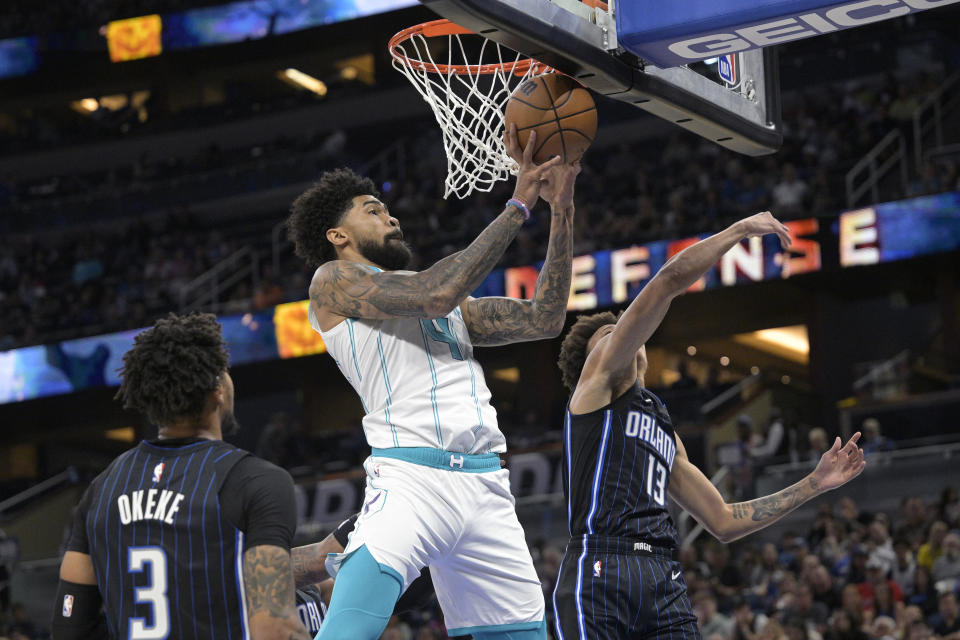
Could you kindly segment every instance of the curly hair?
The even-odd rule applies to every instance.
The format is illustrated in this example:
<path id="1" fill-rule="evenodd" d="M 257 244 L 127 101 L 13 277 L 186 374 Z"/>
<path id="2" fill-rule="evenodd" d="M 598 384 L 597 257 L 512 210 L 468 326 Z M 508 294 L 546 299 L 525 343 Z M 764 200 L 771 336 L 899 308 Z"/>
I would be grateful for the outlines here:
<path id="1" fill-rule="evenodd" d="M 559 357 L 557 363 L 562 373 L 563 384 L 572 392 L 576 387 L 587 357 L 586 347 L 590 339 L 598 329 L 609 324 L 615 324 L 620 316 L 607 311 L 588 315 L 581 315 L 570 329 L 562 343 Z"/>
<path id="2" fill-rule="evenodd" d="M 203 413 L 209 394 L 217 388 L 228 365 L 228 353 L 221 332 L 221 327 L 213 314 L 197 313 L 181 316 L 172 313 L 157 321 L 155 326 L 140 333 L 134 338 L 134 346 L 124 354 L 120 376 L 122 381 L 116 397 L 125 407 L 144 413 L 151 422 L 157 425 L 164 425 L 179 419 L 198 417 Z"/>
<path id="3" fill-rule="evenodd" d="M 291 214 L 287 221 L 288 233 L 295 246 L 296 255 L 304 260 L 312 267 L 317 267 L 328 261 L 336 259 L 335 247 L 326 239 L 326 232 L 339 224 L 356 196 L 369 195 L 379 198 L 380 194 L 372 180 L 360 176 L 348 168 L 339 168 L 322 173 L 319 181 L 298 197 L 291 206 Z"/>

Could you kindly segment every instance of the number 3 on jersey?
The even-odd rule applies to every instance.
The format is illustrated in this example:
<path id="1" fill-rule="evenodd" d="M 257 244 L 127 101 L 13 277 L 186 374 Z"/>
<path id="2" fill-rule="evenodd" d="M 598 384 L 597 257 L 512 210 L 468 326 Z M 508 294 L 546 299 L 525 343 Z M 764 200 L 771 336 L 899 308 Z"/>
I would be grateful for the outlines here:
<path id="1" fill-rule="evenodd" d="M 451 328 L 449 319 L 445 317 L 436 319 L 421 319 L 420 323 L 426 334 L 433 340 L 445 343 L 449 346 L 452 357 L 457 360 L 464 360 L 459 343 Z"/>
<path id="2" fill-rule="evenodd" d="M 667 471 L 663 464 L 659 461 L 655 455 L 651 453 L 649 456 L 647 468 L 647 493 L 659 506 L 664 506 L 665 500 L 665 487 Z"/>
<path id="3" fill-rule="evenodd" d="M 147 618 L 131 617 L 129 621 L 129 640 L 163 640 L 169 636 L 170 626 L 169 601 L 167 595 L 167 558 L 164 549 L 154 546 L 128 548 L 129 572 L 134 573 L 148 572 L 149 583 L 145 586 L 135 588 L 135 600 L 137 604 L 149 605 L 151 609 L 149 617 L 153 621 L 149 626 L 146 622 Z"/>

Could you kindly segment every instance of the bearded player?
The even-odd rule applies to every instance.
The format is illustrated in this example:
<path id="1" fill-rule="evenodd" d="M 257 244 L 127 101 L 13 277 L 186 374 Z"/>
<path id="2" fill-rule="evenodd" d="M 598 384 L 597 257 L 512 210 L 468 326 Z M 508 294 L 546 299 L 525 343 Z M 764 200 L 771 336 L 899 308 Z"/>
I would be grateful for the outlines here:
<path id="1" fill-rule="evenodd" d="M 644 344 L 660 324 L 673 300 L 716 264 L 728 250 L 745 238 L 776 234 L 785 248 L 791 244 L 788 229 L 766 212 L 739 221 L 727 229 L 688 248 L 669 260 L 619 317 L 607 312 L 580 317 L 563 341 L 559 363 L 565 383 L 572 391 L 564 426 L 564 491 L 567 497 L 570 538 L 553 596 L 558 640 L 604 640 L 700 637 L 679 564 L 671 558 L 679 539 L 665 505 L 668 494 L 721 542 L 731 541 L 768 526 L 807 501 L 858 476 L 865 466 L 862 451 L 857 447 L 858 433 L 842 448 L 839 437 L 809 476 L 776 494 L 743 503 L 727 504 L 706 476 L 690 462 L 663 403 L 643 386 L 647 363 Z"/>
<path id="2" fill-rule="evenodd" d="M 344 375 L 360 396 L 366 412 L 362 425 L 372 454 L 365 463 L 367 478 L 364 505 L 344 552 L 327 563 L 336 579 L 328 613 L 316 638 L 361 640 L 378 638 L 400 595 L 428 565 L 450 635 L 523 640 L 546 637 L 543 597 L 499 456 L 506 449 L 480 365 L 473 357 L 474 346 L 501 345 L 556 336 L 562 329 L 571 280 L 573 185 L 579 165 L 560 165 L 557 157 L 539 166 L 532 162 L 535 135 L 521 153 L 513 126 L 505 134 L 506 149 L 519 165 L 514 194 L 500 214 L 469 246 L 421 272 L 403 271 L 411 257 L 399 225 L 377 194 L 374 184 L 348 170 L 328 172 L 293 204 L 289 226 L 298 255 L 318 267 L 310 286 L 309 318 Z M 542 193 L 553 211 L 546 259 L 531 300 L 469 297 L 496 265 Z"/>

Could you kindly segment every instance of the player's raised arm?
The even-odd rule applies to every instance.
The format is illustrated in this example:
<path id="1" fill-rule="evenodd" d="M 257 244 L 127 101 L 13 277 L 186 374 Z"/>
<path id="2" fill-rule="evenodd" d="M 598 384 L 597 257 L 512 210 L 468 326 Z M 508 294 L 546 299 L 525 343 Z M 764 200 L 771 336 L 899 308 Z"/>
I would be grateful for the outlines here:
<path id="1" fill-rule="evenodd" d="M 559 157 L 537 166 L 532 159 L 537 137 L 532 134 L 522 155 L 512 202 L 519 201 L 523 206 L 508 203 L 501 214 L 466 248 L 442 259 L 422 272 L 389 271 L 396 268 L 376 261 L 369 250 L 362 252 L 355 247 L 374 241 L 361 235 L 358 224 L 353 237 L 340 226 L 327 229 L 321 242 L 330 242 L 337 250 L 338 259 L 325 263 L 316 272 L 310 286 L 310 300 L 320 312 L 342 317 L 381 319 L 400 316 L 433 318 L 445 316 L 460 304 L 488 275 L 519 231 L 526 218 L 524 209 L 533 206 L 539 197 L 540 179 L 559 162 Z M 373 197 L 366 201 L 362 197 L 352 204 L 347 215 L 357 206 L 385 219 L 389 230 L 381 238 L 387 251 L 391 250 L 389 242 L 403 239 L 397 221 L 389 216 L 382 204 Z M 505 133 L 508 147 L 516 147 L 516 131 L 512 128 Z M 371 270 L 365 263 L 388 269 L 384 271 Z"/>
<path id="2" fill-rule="evenodd" d="M 564 323 L 572 273 L 573 220 L 574 210 L 574 183 L 580 171 L 580 163 L 554 166 L 544 177 L 540 195 L 551 205 L 551 227 L 545 262 L 538 276 L 533 295 L 529 301 L 503 297 L 488 297 L 466 300 L 460 307 L 473 345 L 492 346 L 554 337 L 560 334 Z"/>
<path id="3" fill-rule="evenodd" d="M 816 468 L 805 478 L 779 492 L 750 501 L 730 504 L 726 503 L 716 488 L 697 467 L 690 462 L 681 441 L 677 438 L 678 449 L 668 491 L 672 498 L 721 542 L 730 542 L 768 526 L 811 499 L 847 483 L 859 475 L 865 467 L 864 453 L 857 445 L 860 435 L 858 431 L 843 447 L 838 436 L 832 447 L 823 454 Z"/>
<path id="4" fill-rule="evenodd" d="M 599 374 L 615 380 L 630 371 L 638 350 L 659 326 L 673 299 L 684 292 L 715 264 L 736 244 L 746 238 L 776 233 L 785 249 L 791 245 L 788 229 L 768 212 L 763 212 L 736 222 L 726 229 L 687 248 L 669 260 L 635 298 L 607 336 L 602 336 L 585 364 L 581 380 Z"/>

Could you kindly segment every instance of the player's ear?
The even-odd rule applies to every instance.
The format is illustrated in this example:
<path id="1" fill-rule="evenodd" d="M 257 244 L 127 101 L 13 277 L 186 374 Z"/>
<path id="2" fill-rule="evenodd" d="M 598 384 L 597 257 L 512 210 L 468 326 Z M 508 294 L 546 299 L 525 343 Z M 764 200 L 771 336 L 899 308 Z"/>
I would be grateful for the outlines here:
<path id="1" fill-rule="evenodd" d="M 333 227 L 327 230 L 326 235 L 327 240 L 336 248 L 341 248 L 345 246 L 349 239 L 345 231 L 340 227 Z"/>

